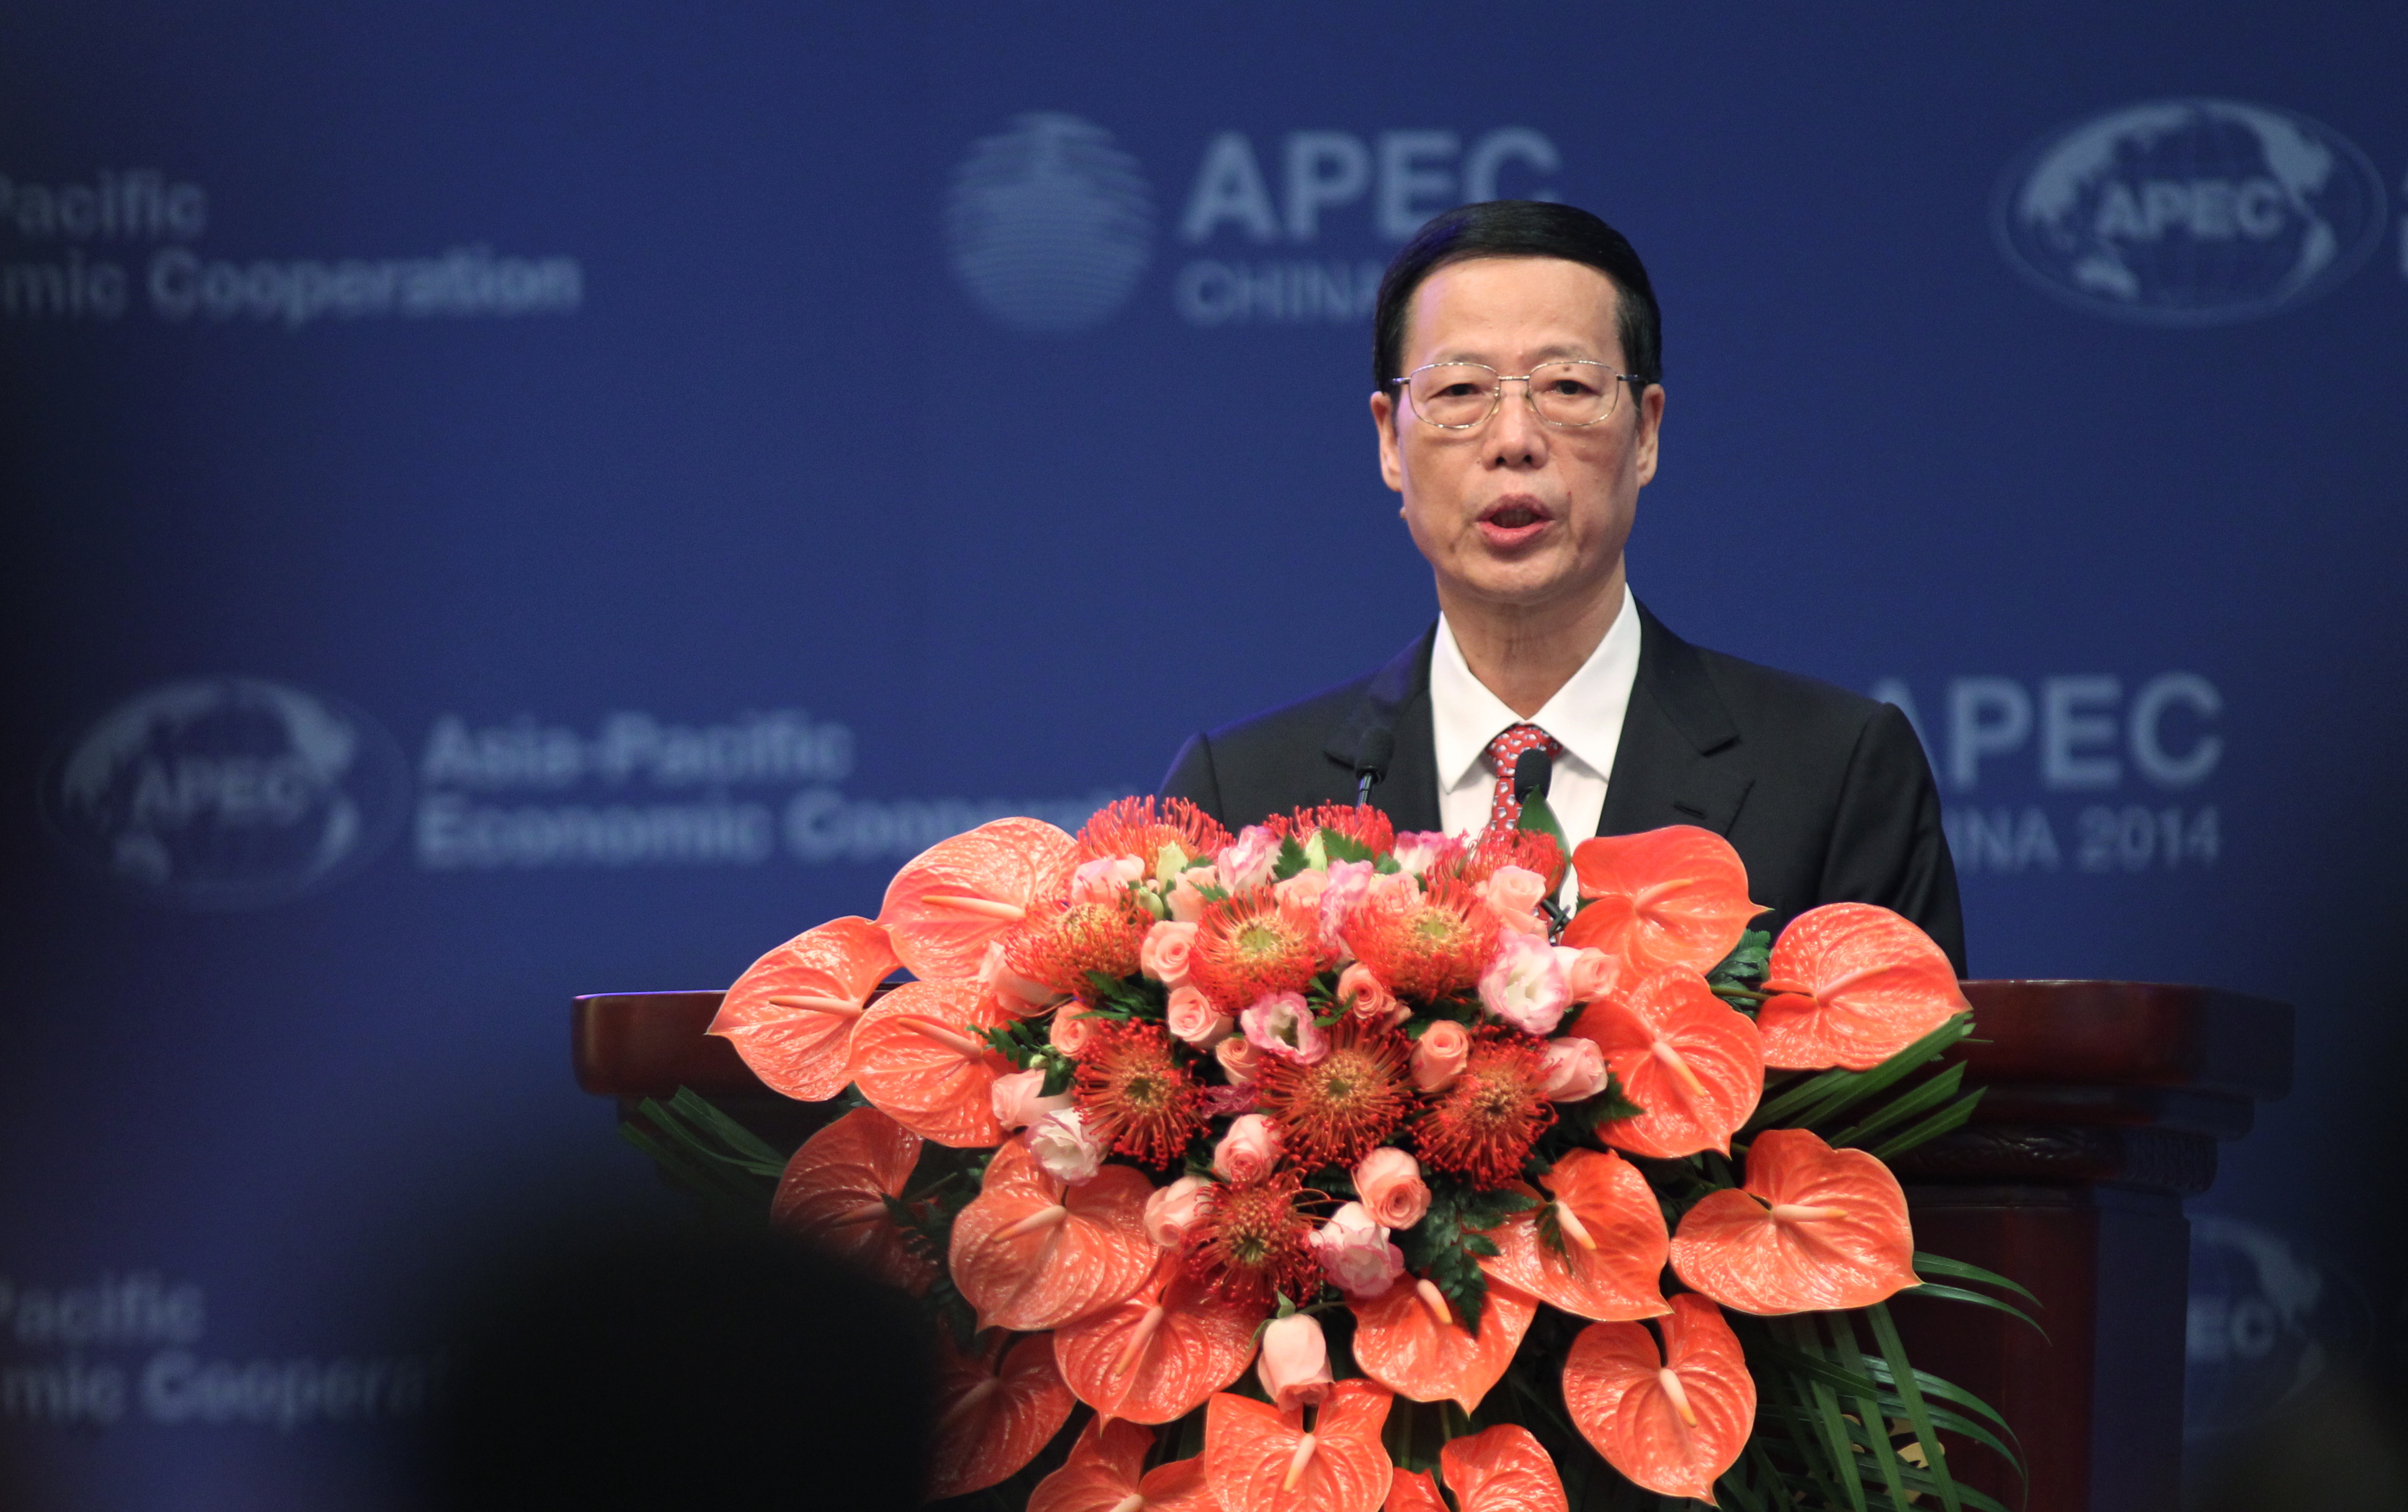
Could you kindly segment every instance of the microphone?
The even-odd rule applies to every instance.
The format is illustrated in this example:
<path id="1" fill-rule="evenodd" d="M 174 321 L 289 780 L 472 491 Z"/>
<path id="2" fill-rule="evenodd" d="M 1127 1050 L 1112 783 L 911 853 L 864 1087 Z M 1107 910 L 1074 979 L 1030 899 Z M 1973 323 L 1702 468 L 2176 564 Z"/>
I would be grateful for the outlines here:
<path id="1" fill-rule="evenodd" d="M 1384 775 L 1395 754 L 1396 741 L 1394 732 L 1385 726 L 1375 726 L 1366 732 L 1359 742 L 1354 766 L 1358 779 L 1357 805 L 1367 804 L 1369 788 Z"/>
<path id="2" fill-rule="evenodd" d="M 1544 798 L 1549 791 L 1552 775 L 1552 758 L 1544 749 L 1532 749 L 1522 753 L 1515 763 L 1513 778 L 1514 800 L 1517 805 L 1526 804 L 1533 793 Z"/>

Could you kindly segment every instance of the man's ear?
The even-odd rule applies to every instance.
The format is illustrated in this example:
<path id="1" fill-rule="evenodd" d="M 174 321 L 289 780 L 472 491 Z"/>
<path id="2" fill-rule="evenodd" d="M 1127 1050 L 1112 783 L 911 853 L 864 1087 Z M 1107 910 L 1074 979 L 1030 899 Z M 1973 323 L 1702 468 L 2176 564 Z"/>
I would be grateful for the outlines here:
<path id="1" fill-rule="evenodd" d="M 1394 492 L 1402 492 L 1403 475 L 1397 434 L 1397 420 L 1393 397 L 1385 392 L 1376 392 L 1369 396 L 1369 408 L 1377 431 L 1381 471 L 1386 485 Z"/>
<path id="2" fill-rule="evenodd" d="M 1660 384 L 1651 384 L 1640 394 L 1637 433 L 1634 439 L 1637 449 L 1634 461 L 1637 480 L 1642 487 L 1653 480 L 1657 466 L 1660 428 L 1665 404 L 1665 392 Z"/>

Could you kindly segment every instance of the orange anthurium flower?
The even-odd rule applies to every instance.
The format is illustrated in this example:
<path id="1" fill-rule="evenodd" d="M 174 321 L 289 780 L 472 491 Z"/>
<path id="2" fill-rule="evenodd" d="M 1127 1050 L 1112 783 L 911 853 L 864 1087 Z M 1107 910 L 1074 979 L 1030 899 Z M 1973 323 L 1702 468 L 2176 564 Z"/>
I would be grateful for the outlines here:
<path id="1" fill-rule="evenodd" d="M 1189 1275 L 1178 1258 L 1161 1260 L 1146 1285 L 1127 1300 L 1096 1310 L 1056 1330 L 1056 1356 L 1066 1379 L 1082 1400 L 1107 1416 L 1153 1425 L 1171 1421 L 1203 1404 L 1211 1394 L 1240 1377 L 1254 1355 L 1256 1331 L 1270 1310 L 1268 1304 L 1233 1301 Z"/>
<path id="2" fill-rule="evenodd" d="M 934 1261 L 911 1248 L 905 1229 L 890 1216 L 884 1198 L 901 1196 L 921 1151 L 922 1139 L 873 1108 L 860 1108 L 842 1116 L 809 1138 L 788 1162 L 772 1203 L 771 1222 L 804 1237 L 821 1248 L 860 1263 L 875 1275 L 917 1294 L 938 1275 Z"/>
<path id="3" fill-rule="evenodd" d="M 1812 1131 L 1775 1129 L 1758 1134 L 1750 1145 L 1744 1190 L 1721 1190 L 1698 1201 L 1683 1218 L 1670 1258 L 1684 1282 L 1727 1306 L 1765 1315 L 1867 1307 L 1921 1281 L 1912 1269 L 1913 1237 L 1899 1181 L 1879 1159 L 1861 1149 L 1834 1149 Z"/>
<path id="4" fill-rule="evenodd" d="M 1013 1068 L 978 1032 L 1009 1021 L 974 981 L 909 981 L 880 999 L 854 1027 L 850 1077 L 871 1104 L 914 1132 L 952 1148 L 983 1148 L 1006 1137 L 993 1109 L 993 1084 Z"/>
<path id="5" fill-rule="evenodd" d="M 1657 1286 L 1670 1242 L 1660 1207 L 1641 1172 L 1614 1153 L 1578 1149 L 1562 1158 L 1542 1179 L 1552 1199 L 1550 1219 L 1563 1240 L 1560 1249 L 1541 1237 L 1540 1212 L 1518 1212 L 1488 1235 L 1499 1246 L 1500 1254 L 1479 1262 L 1488 1276 L 1573 1314 L 1598 1320 L 1627 1320 L 1660 1315 L 1670 1309 Z"/>
<path id="6" fill-rule="evenodd" d="M 1349 1300 L 1357 1322 L 1353 1347 L 1357 1364 L 1377 1382 L 1414 1401 L 1430 1402 L 1452 1398 L 1468 1413 L 1474 1410 L 1505 1372 L 1536 1312 L 1536 1301 L 1510 1285 L 1493 1281 L 1488 1287 L 1478 1335 L 1467 1329 L 1434 1283 L 1406 1274 L 1377 1298 Z"/>
<path id="7" fill-rule="evenodd" d="M 1713 1302 L 1694 1292 L 1674 1297 L 1671 1313 L 1662 1319 L 1663 1353 L 1643 1325 L 1630 1322 L 1595 1322 L 1577 1336 L 1565 1361 L 1562 1390 L 1574 1424 L 1605 1459 L 1634 1483 L 1665 1495 L 1691 1497 L 1713 1504 L 1713 1482 L 1739 1458 L 1752 1429 L 1757 1396 L 1738 1340 Z"/>
<path id="8" fill-rule="evenodd" d="M 1645 1110 L 1641 1116 L 1601 1123 L 1597 1132 L 1607 1144 L 1644 1156 L 1677 1159 L 1710 1148 L 1728 1153 L 1730 1135 L 1751 1116 L 1762 1092 L 1764 1061 L 1756 1024 L 1721 1001 L 1694 970 L 1677 968 L 1654 974 L 1619 997 L 1588 1005 L 1569 1033 L 1596 1041 L 1628 1099 Z"/>
<path id="9" fill-rule="evenodd" d="M 1377 1512 L 1391 1488 L 1393 1464 L 1381 1437 L 1393 1395 L 1374 1383 L 1357 1378 L 1339 1382 L 1317 1409 L 1300 1405 L 1283 1414 L 1265 1403 L 1226 1392 L 1213 1395 L 1207 1405 L 1204 1462 L 1211 1491 L 1224 1512 Z M 1304 1427 L 1307 1411 L 1318 1412 L 1310 1432 Z"/>
<path id="10" fill-rule="evenodd" d="M 1947 956 L 1917 926 L 1889 909 L 1861 903 L 1839 903 L 1810 909 L 1793 920 L 1773 944 L 1764 990 L 1777 994 L 1761 1005 L 1757 1017 L 1768 1066 L 1796 1069 L 1871 1069 L 1969 1007 Z"/>
<path id="11" fill-rule="evenodd" d="M 1027 1512 L 1218 1512 L 1209 1490 L 1201 1456 L 1142 1471 L 1143 1461 L 1155 1443 L 1155 1434 L 1133 1422 L 1098 1415 L 1081 1433 L 1063 1467 L 1038 1483 L 1027 1501 Z"/>
<path id="12" fill-rule="evenodd" d="M 1545 1449 L 1526 1428 L 1511 1423 L 1495 1425 L 1478 1434 L 1451 1440 L 1440 1448 L 1440 1472 L 1461 1512 L 1568 1512 L 1568 1502 L 1557 1469 Z"/>
<path id="13" fill-rule="evenodd" d="M 933 1501 L 965 1494 L 1004 1481 L 1035 1457 L 1066 1421 L 1076 1401 L 1056 1372 L 1050 1335 L 1031 1334 L 1008 1345 L 1004 1336 L 978 1354 L 963 1355 L 940 1339 L 938 1367 L 937 1419 L 929 1437 L 932 1463 L 925 1496 Z"/>
<path id="14" fill-rule="evenodd" d="M 1107 1164 L 1091 1181 L 1070 1188 L 1046 1172 L 1021 1139 L 1001 1146 L 986 1168 L 981 1194 L 963 1208 L 953 1228 L 949 1262 L 954 1283 L 978 1311 L 979 1326 L 1027 1331 L 1054 1328 L 1131 1297 L 1154 1273 L 1161 1252 L 1145 1234 L 1142 1208 L 1154 1187 L 1131 1166 Z"/>
<path id="15" fill-rule="evenodd" d="M 1562 933 L 1561 945 L 1599 949 L 1647 972 L 1678 965 L 1703 974 L 1723 960 L 1740 942 L 1748 921 L 1766 909 L 1748 901 L 1745 868 L 1735 849 L 1721 835 L 1697 826 L 1677 825 L 1636 834 L 1588 838 L 1574 848 L 1573 862 L 1582 898 L 1589 900 Z"/>
<path id="16" fill-rule="evenodd" d="M 729 1040 L 748 1066 L 768 1086 L 786 1096 L 808 1102 L 831 1098 L 848 1083 L 851 1038 L 872 991 L 899 963 L 884 930 L 868 920 L 848 916 L 813 928 L 763 955 L 731 987 L 708 1031 Z"/>
<path id="17" fill-rule="evenodd" d="M 887 888 L 878 921 L 888 930 L 898 956 L 914 976 L 926 979 L 977 977 L 987 948 L 1037 902 L 1063 892 L 1078 860 L 1074 839 L 1054 826 L 1032 819 L 1006 817 L 939 842 L 905 864 Z"/>
<path id="18" fill-rule="evenodd" d="M 1429 1471 L 1409 1471 L 1399 1466 L 1393 1468 L 1391 1487 L 1381 1512 L 1450 1512 Z"/>

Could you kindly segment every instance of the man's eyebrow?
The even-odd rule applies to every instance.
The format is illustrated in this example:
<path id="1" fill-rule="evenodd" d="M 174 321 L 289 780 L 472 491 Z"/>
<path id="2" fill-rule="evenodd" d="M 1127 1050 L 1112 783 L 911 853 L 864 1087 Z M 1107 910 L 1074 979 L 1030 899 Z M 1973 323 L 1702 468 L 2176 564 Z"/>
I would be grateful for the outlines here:
<path id="1" fill-rule="evenodd" d="M 1560 359 L 1574 359 L 1603 362 L 1584 343 L 1571 342 L 1552 344 L 1539 349 L 1531 354 L 1531 361 L 1539 363 Z M 1482 350 L 1473 349 L 1449 349 L 1427 359 L 1431 364 L 1451 363 L 1475 363 L 1495 367 L 1496 362 Z"/>

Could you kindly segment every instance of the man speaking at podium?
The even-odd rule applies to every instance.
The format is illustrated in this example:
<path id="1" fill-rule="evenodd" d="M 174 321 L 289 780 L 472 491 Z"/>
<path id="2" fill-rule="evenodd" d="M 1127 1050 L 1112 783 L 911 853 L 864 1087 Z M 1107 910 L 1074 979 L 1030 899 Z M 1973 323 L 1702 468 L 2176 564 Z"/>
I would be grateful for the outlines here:
<path id="1" fill-rule="evenodd" d="M 1640 492 L 1656 474 L 1663 407 L 1659 313 L 1645 269 L 1627 241 L 1593 214 L 1562 205 L 1500 200 L 1464 207 L 1431 221 L 1389 265 L 1375 304 L 1373 417 L 1383 476 L 1434 576 L 1440 618 L 1386 665 L 1353 683 L 1188 740 L 1162 785 L 1235 828 L 1297 806 L 1369 796 L 1402 830 L 1474 831 L 1518 815 L 1512 775 L 1526 750 L 1551 756 L 1549 804 L 1572 839 L 1692 823 L 1725 834 L 1745 862 L 1752 898 L 1772 908 L 1769 928 L 1823 902 L 1858 901 L 1888 906 L 1923 927 L 1964 972 L 1963 920 L 1935 786 L 1914 729 L 1895 706 L 1693 646 L 1676 635 L 1632 596 L 1624 561 Z"/>

